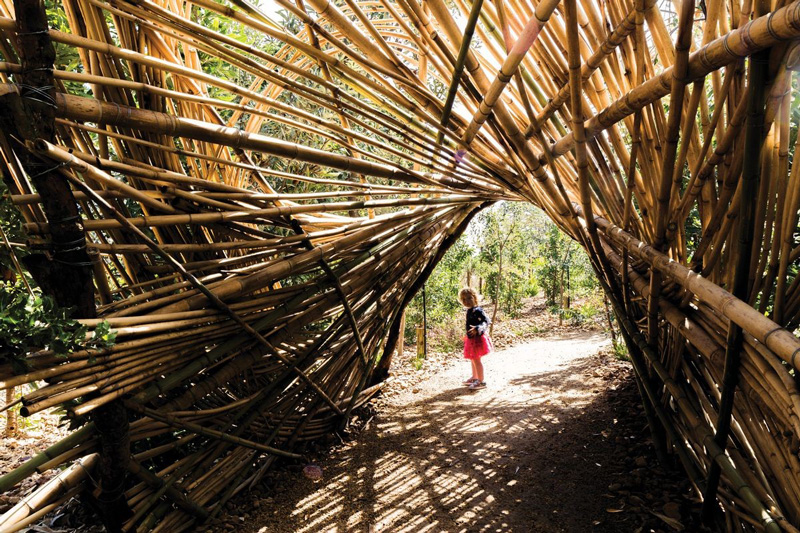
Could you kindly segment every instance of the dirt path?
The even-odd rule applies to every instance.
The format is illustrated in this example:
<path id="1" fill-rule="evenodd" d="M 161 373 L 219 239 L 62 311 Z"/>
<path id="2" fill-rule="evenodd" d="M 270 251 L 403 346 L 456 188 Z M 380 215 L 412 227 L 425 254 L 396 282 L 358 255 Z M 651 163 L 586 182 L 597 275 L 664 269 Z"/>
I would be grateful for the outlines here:
<path id="1" fill-rule="evenodd" d="M 596 333 L 580 332 L 529 342 L 485 357 L 488 389 L 471 392 L 460 385 L 469 372 L 466 364 L 450 364 L 385 400 L 377 415 L 360 435 L 321 461 L 325 479 L 315 485 L 296 472 L 280 473 L 271 497 L 257 496 L 233 509 L 217 531 L 258 532 L 475 532 L 484 531 L 521 532 L 642 531 L 641 508 L 630 514 L 613 489 L 620 489 L 622 479 L 630 480 L 633 469 L 650 460 L 635 456 L 635 442 L 644 441 L 643 435 L 622 436 L 614 429 L 618 419 L 636 413 L 635 408 L 607 396 L 627 374 L 627 366 L 599 353 L 609 343 L 606 337 Z M 649 506 L 659 510 L 671 496 L 647 493 Z"/>

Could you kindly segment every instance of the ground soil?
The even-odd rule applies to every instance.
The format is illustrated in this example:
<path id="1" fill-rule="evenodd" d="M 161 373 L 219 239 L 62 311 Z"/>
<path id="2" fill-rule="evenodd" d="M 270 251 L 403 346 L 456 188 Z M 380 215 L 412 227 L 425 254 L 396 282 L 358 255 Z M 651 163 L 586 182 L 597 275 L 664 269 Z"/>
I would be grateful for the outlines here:
<path id="1" fill-rule="evenodd" d="M 695 531 L 697 505 L 680 471 L 657 466 L 629 364 L 614 356 L 608 336 L 602 330 L 603 314 L 584 322 L 564 321 L 548 312 L 541 300 L 531 300 L 520 317 L 499 320 L 493 333 L 497 352 L 485 357 L 487 389 L 472 392 L 460 385 L 470 367 L 457 353 L 432 352 L 424 361 L 414 361 L 414 346 L 394 362 L 391 379 L 380 396 L 358 411 L 349 431 L 307 452 L 322 469 L 323 479 L 315 483 L 302 475 L 303 465 L 282 465 L 268 475 L 264 483 L 228 503 L 220 519 L 198 530 L 216 533 L 321 532 L 628 532 Z M 36 415 L 18 439 L 0 439 L 0 473 L 6 472 L 65 434 L 54 415 Z M 104 530 L 73 500 L 28 531 L 96 533 Z M 0 513 L 49 478 L 52 472 L 31 478 L 0 498 Z"/>
<path id="2" fill-rule="evenodd" d="M 408 359 L 395 362 L 394 378 L 386 392 L 361 414 L 361 432 L 318 457 L 324 478 L 316 483 L 304 477 L 299 466 L 276 471 L 264 486 L 227 504 L 227 513 L 205 531 L 246 533 L 295 532 L 621 532 L 695 531 L 696 504 L 679 472 L 657 467 L 629 364 L 613 356 L 608 337 L 600 331 L 558 324 L 541 306 L 533 305 L 522 321 L 535 324 L 515 347 L 503 340 L 504 347 L 485 358 L 487 389 L 472 392 L 462 385 L 470 366 L 453 354 L 437 354 L 417 371 Z M 508 323 L 496 332 L 502 340 L 514 326 Z"/>
<path id="3" fill-rule="evenodd" d="M 22 418 L 17 415 L 18 432 L 12 436 L 6 434 L 6 427 L 7 415 L 5 411 L 0 418 L 0 475 L 6 474 L 70 433 L 65 426 L 59 427 L 59 416 L 51 414 L 38 413 L 28 418 Z M 35 474 L 22 481 L 10 491 L 4 494 L 0 494 L 0 514 L 11 508 L 21 497 L 33 491 L 59 472 L 51 471 L 40 474 Z M 21 390 L 16 389 L 18 395 Z"/>

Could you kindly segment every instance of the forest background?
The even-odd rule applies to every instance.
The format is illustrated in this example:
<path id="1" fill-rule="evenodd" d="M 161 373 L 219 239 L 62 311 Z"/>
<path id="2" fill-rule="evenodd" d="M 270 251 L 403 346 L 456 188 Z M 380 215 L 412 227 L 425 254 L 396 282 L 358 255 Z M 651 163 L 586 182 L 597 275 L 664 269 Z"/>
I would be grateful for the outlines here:
<path id="1" fill-rule="evenodd" d="M 540 210 L 526 203 L 500 202 L 478 213 L 466 233 L 449 249 L 424 286 L 416 295 L 406 310 L 405 335 L 406 345 L 416 344 L 418 326 L 422 325 L 427 314 L 428 350 L 447 352 L 458 350 L 464 334 L 463 309 L 457 298 L 459 289 L 470 286 L 479 293 L 480 302 L 494 323 L 503 317 L 515 318 L 521 313 L 527 299 L 538 296 L 543 297 L 550 312 L 558 315 L 561 320 L 578 326 L 604 312 L 603 296 L 585 252 L 576 242 L 566 236 Z"/>

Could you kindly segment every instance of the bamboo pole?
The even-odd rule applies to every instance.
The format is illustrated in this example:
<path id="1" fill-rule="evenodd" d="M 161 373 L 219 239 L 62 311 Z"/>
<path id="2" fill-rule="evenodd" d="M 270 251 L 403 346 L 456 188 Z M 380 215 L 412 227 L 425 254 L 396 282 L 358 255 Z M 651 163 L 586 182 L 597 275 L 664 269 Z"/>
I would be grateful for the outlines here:
<path id="1" fill-rule="evenodd" d="M 474 0 L 464 32 L 458 55 L 453 70 L 453 74 L 445 101 L 440 124 L 447 128 L 449 121 L 456 95 L 461 84 L 462 75 L 474 32 L 483 3 L 483 0 Z M 441 131 L 437 139 L 437 143 L 441 145 L 444 135 Z"/>
<path id="2" fill-rule="evenodd" d="M 755 230 L 757 191 L 761 173 L 762 151 L 764 144 L 764 119 L 765 87 L 767 83 L 767 67 L 768 51 L 761 51 L 750 58 L 749 75 L 748 108 L 745 130 L 745 147 L 741 187 L 743 201 L 740 204 L 738 220 L 737 258 L 732 289 L 733 296 L 745 301 L 750 290 L 748 284 L 753 254 L 753 242 Z M 740 364 L 743 336 L 742 327 L 729 327 L 728 332 L 721 399 L 714 440 L 716 445 L 725 450 L 728 440 L 736 386 L 739 382 Z M 713 520 L 713 510 L 712 503 L 715 499 L 721 473 L 719 466 L 712 465 L 708 478 L 704 495 L 703 516 L 708 523 Z M 760 7 L 762 13 L 766 7 L 762 1 Z"/>
<path id="3" fill-rule="evenodd" d="M 466 144 L 471 144 L 477 134 L 497 103 L 503 91 L 522 61 L 526 53 L 536 40 L 539 34 L 558 4 L 558 0 L 544 0 L 537 5 L 533 15 L 521 32 L 517 40 L 504 61 L 495 78 L 484 95 L 483 100 L 479 109 L 466 129 L 462 138 Z"/>
<path id="4" fill-rule="evenodd" d="M 162 414 L 157 411 L 145 408 L 133 402 L 126 402 L 126 406 L 132 410 L 139 412 L 151 418 L 179 428 L 186 429 L 198 434 L 212 437 L 216 439 L 270 454 L 291 459 L 303 459 L 302 455 L 292 453 L 281 450 L 255 442 L 222 433 L 215 430 L 204 428 L 197 424 L 180 420 L 173 416 Z"/>
<path id="5" fill-rule="evenodd" d="M 227 314 L 233 320 L 239 324 L 244 330 L 277 356 L 281 360 L 288 365 L 315 390 L 330 405 L 336 410 L 336 406 L 323 390 L 310 379 L 306 374 L 296 367 L 290 364 L 286 358 L 277 352 L 273 346 L 259 333 L 243 320 L 238 314 L 211 291 L 197 278 L 184 269 L 182 265 L 161 249 L 158 245 L 132 224 L 128 225 L 124 223 L 125 219 L 109 204 L 97 195 L 93 200 L 110 212 L 113 217 L 125 225 L 136 234 L 157 253 L 198 290 L 216 307 Z M 87 187 L 80 181 L 69 175 L 71 182 L 91 197 L 93 191 Z M 41 151 L 47 148 L 40 144 L 37 148 Z"/>
<path id="6" fill-rule="evenodd" d="M 294 35 L 246 0 L 225 4 L 196 0 L 191 11 L 173 3 L 77 0 L 58 6 L 70 28 L 45 34 L 79 62 L 52 71 L 57 139 L 35 155 L 9 131 L 28 124 L 23 119 L 0 132 L 0 173 L 23 217 L 30 239 L 22 246 L 44 255 L 59 251 L 43 208 L 53 198 L 35 186 L 28 160 L 71 176 L 81 226 L 93 255 L 99 318 L 82 321 L 91 331 L 106 319 L 117 332 L 117 344 L 96 354 L 84 349 L 61 359 L 43 349 L 31 354 L 24 374 L 0 364 L 0 387 L 48 380 L 21 400 L 26 412 L 80 397 L 68 414 L 90 413 L 122 396 L 163 420 L 143 416 L 130 425 L 138 471 L 124 484 L 125 499 L 135 513 L 126 530 L 184 531 L 217 514 L 230 498 L 260 480 L 276 458 L 247 446 L 253 443 L 289 452 L 338 428 L 389 372 L 404 307 L 478 208 L 499 200 L 531 200 L 585 248 L 627 336 L 650 427 L 662 425 L 698 496 L 705 490 L 704 476 L 714 468 L 722 471 L 717 497 L 730 530 L 773 528 L 770 517 L 788 532 L 799 519 L 800 396 L 791 374 L 799 365 L 800 344 L 791 332 L 800 324 L 800 248 L 795 241 L 800 187 L 788 144 L 797 121 L 787 105 L 797 53 L 787 42 L 798 36 L 798 2 L 777 2 L 768 14 L 751 3 L 705 2 L 703 17 L 692 21 L 691 1 L 682 4 L 677 28 L 652 0 L 554 3 L 376 0 L 309 4 L 325 15 L 310 16 L 303 1 L 278 1 L 305 29 Z M 760 188 L 748 193 L 743 174 L 751 175 L 754 151 L 745 147 L 748 90 L 743 62 L 761 49 L 771 49 L 765 123 L 772 128 L 761 157 Z M 41 105 L 26 84 L 12 2 L 0 2 L 1 102 L 18 117 L 19 103 Z M 91 426 L 0 480 L 0 489 L 36 471 L 58 467 L 102 450 Z M 730 410 L 718 406 L 729 395 L 723 353 L 737 327 L 741 330 L 739 386 Z M 736 265 L 747 262 L 749 293 L 732 295 Z M 750 262 L 738 243 L 741 223 L 755 231 Z M 22 521 L 33 520 L 65 497 L 52 495 Z M 713 442 L 729 411 L 731 438 Z M 466 33 L 468 20 L 480 49 Z"/>
<path id="7" fill-rule="evenodd" d="M 744 27 L 733 31 L 713 41 L 701 49 L 689 55 L 687 69 L 686 82 L 692 82 L 725 65 L 781 42 L 792 39 L 800 35 L 800 30 L 795 30 L 800 16 L 795 2 L 770 14 L 753 20 Z M 637 110 L 669 94 L 674 67 L 670 67 L 658 76 L 635 88 L 593 117 L 588 120 L 586 125 L 587 137 L 590 139 L 613 124 L 623 119 Z M 556 157 L 560 157 L 572 148 L 574 140 L 570 133 L 553 143 L 552 153 Z"/>
<path id="8" fill-rule="evenodd" d="M 597 225 L 611 241 L 624 248 L 632 255 L 662 272 L 666 277 L 685 288 L 706 304 L 720 310 L 724 316 L 741 327 L 783 360 L 795 368 L 799 368 L 800 341 L 795 336 L 725 290 L 713 283 L 692 272 L 684 266 L 670 260 L 664 255 L 600 217 L 595 215 Z M 580 212 L 579 207 L 575 209 Z"/>
<path id="9" fill-rule="evenodd" d="M 662 156 L 662 165 L 657 195 L 657 205 L 655 229 L 655 247 L 661 251 L 665 249 L 666 222 L 668 217 L 668 210 L 671 200 L 673 177 L 677 146 L 683 110 L 683 105 L 686 83 L 685 78 L 688 73 L 689 52 L 691 47 L 691 33 L 695 7 L 694 0 L 684 0 L 681 4 L 675 48 L 675 62 L 672 68 L 673 76 L 671 85 L 669 115 L 666 134 L 666 148 Z M 650 280 L 650 291 L 647 308 L 647 340 L 651 348 L 657 348 L 660 326 L 660 319 L 658 311 L 662 287 L 662 275 L 658 270 L 652 270 Z M 663 444 L 659 443 L 656 448 L 663 448 Z"/>
<path id="10" fill-rule="evenodd" d="M 34 492 L 21 500 L 11 509 L 3 514 L 0 520 L 0 531 L 14 531 L 13 527 L 22 527 L 21 522 L 38 511 L 44 505 L 52 499 L 74 490 L 85 479 L 91 476 L 92 471 L 96 468 L 99 458 L 97 454 L 92 454 L 82 459 L 44 484 Z"/>

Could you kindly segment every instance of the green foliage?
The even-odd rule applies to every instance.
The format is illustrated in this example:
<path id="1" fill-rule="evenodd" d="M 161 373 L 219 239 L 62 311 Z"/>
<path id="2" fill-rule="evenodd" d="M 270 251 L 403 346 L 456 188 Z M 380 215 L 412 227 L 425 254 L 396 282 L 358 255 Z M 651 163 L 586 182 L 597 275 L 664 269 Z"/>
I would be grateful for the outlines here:
<path id="1" fill-rule="evenodd" d="M 543 213 L 527 203 L 500 202 L 481 212 L 471 224 L 466 234 L 453 245 L 434 270 L 426 285 L 429 349 L 447 352 L 460 350 L 463 334 L 463 309 L 457 298 L 459 290 L 468 284 L 482 293 L 481 303 L 497 301 L 499 308 L 506 316 L 515 317 L 521 312 L 525 298 L 536 296 L 542 288 L 550 304 L 560 309 L 560 296 L 582 297 L 597 291 L 597 285 L 588 258 L 582 248 L 559 230 Z M 416 325 L 423 323 L 422 292 L 420 291 L 407 308 L 405 333 L 408 345 L 416 341 Z M 601 307 L 594 302 L 578 308 L 564 310 L 565 318 L 572 323 L 579 324 L 593 319 Z"/>
<path id="2" fill-rule="evenodd" d="M 65 356 L 74 351 L 84 349 L 99 350 L 114 344 L 116 333 L 111 330 L 108 322 L 103 322 L 95 328 L 92 336 L 88 337 L 86 327 L 68 317 L 69 309 L 59 308 L 52 298 L 36 293 L 32 297 L 27 291 L 23 284 L 0 283 L 0 363 L 10 363 L 19 371 L 25 371 L 25 358 L 28 353 L 37 350 L 48 349 L 58 356 Z"/>
<path id="3" fill-rule="evenodd" d="M 7 187 L 1 179 L 0 181 L 0 227 L 8 239 L 12 242 L 24 242 L 26 238 L 22 230 L 23 219 L 19 211 L 10 200 Z M 11 271 L 16 270 L 9 250 L 0 240 L 0 272 L 4 269 Z M 24 247 L 18 247 L 15 252 L 18 259 L 22 257 L 28 253 Z"/>
<path id="4" fill-rule="evenodd" d="M 458 293 L 461 287 L 461 279 L 473 254 L 473 250 L 464 239 L 459 239 L 446 253 L 428 280 L 425 286 L 425 295 L 427 302 L 427 317 L 429 328 L 433 325 L 443 325 L 452 321 L 462 307 L 458 299 Z M 423 322 L 423 294 L 420 290 L 412 301 L 407 310 L 406 319 L 406 339 L 415 339 L 415 326 Z"/>
<path id="5" fill-rule="evenodd" d="M 520 327 L 512 327 L 511 329 L 513 334 L 518 337 L 536 336 L 547 332 L 549 329 L 536 325 L 524 325 Z"/>
<path id="6" fill-rule="evenodd" d="M 55 52 L 54 68 L 70 72 L 82 72 L 83 68 L 80 56 L 77 48 L 57 41 L 52 42 Z M 62 2 L 54 0 L 45 0 L 49 27 L 65 33 L 71 33 L 68 19 Z M 71 94 L 82 96 L 91 96 L 91 91 L 88 85 L 79 82 L 69 81 L 62 81 Z"/>
<path id="7" fill-rule="evenodd" d="M 521 309 L 524 297 L 536 296 L 539 290 L 539 285 L 531 259 L 537 255 L 538 235 L 546 222 L 542 214 L 529 205 L 521 203 L 501 202 L 481 213 L 474 224 L 473 239 L 479 250 L 479 271 L 485 278 L 484 294 L 500 307 L 502 311 L 511 316 L 517 316 Z"/>
<path id="8" fill-rule="evenodd" d="M 563 320 L 574 326 L 580 326 L 593 320 L 603 311 L 592 302 L 583 302 L 579 307 L 563 308 L 551 308 L 552 311 L 561 316 Z"/>
<path id="9" fill-rule="evenodd" d="M 630 359 L 626 344 L 618 340 L 613 345 L 613 352 L 616 359 L 623 361 L 629 361 Z"/>
<path id="10" fill-rule="evenodd" d="M 439 352 L 449 353 L 458 352 L 462 349 L 463 345 L 464 329 L 463 316 L 458 314 L 446 323 L 435 327 L 433 338 L 429 338 L 429 346 Z"/>
<path id="11" fill-rule="evenodd" d="M 537 267 L 537 275 L 541 280 L 547 305 L 552 306 L 560 304 L 561 292 L 563 286 L 566 281 L 565 277 L 573 249 L 573 242 L 563 238 L 554 226 L 547 229 L 545 240 L 540 248 L 542 252 Z"/>
<path id="12" fill-rule="evenodd" d="M 511 265 L 513 269 L 502 273 L 501 279 L 498 271 L 490 272 L 486 278 L 484 291 L 493 301 L 497 299 L 503 313 L 512 317 L 517 317 L 522 310 L 524 298 L 537 295 L 539 291 L 539 286 L 535 276 L 531 273 L 522 272 L 524 265 Z M 498 278 L 500 281 L 499 294 L 497 290 Z"/>
<path id="13" fill-rule="evenodd" d="M 544 292 L 547 305 L 563 307 L 562 296 L 571 299 L 575 296 L 584 295 L 596 289 L 597 284 L 587 256 L 580 246 L 564 234 L 553 224 L 549 224 L 538 248 L 539 253 L 536 268 L 536 276 Z"/>

